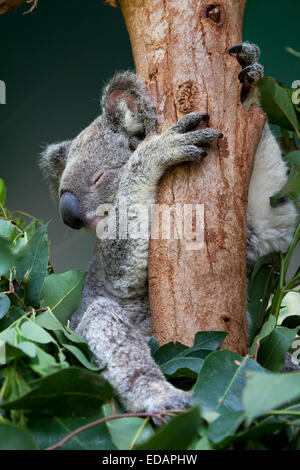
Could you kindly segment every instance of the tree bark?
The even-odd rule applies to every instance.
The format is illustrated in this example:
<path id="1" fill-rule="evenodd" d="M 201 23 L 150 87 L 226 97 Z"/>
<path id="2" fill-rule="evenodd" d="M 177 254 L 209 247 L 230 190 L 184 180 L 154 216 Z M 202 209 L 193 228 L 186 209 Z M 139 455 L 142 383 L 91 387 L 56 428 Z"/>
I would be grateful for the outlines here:
<path id="1" fill-rule="evenodd" d="M 195 333 L 201 330 L 227 330 L 229 334 L 223 346 L 243 355 L 247 354 L 246 308 L 246 217 L 248 190 L 255 152 L 265 123 L 265 116 L 257 106 L 253 106 L 249 112 L 245 111 L 240 101 L 241 87 L 238 76 L 241 69 L 236 59 L 227 54 L 229 47 L 241 42 L 243 17 L 246 0 L 221 0 L 216 4 L 211 4 L 206 0 L 119 0 L 130 37 L 137 74 L 144 79 L 158 112 L 158 131 L 163 131 L 185 114 L 192 111 L 207 112 L 210 116 L 210 126 L 222 132 L 225 138 L 212 145 L 207 157 L 200 164 L 186 164 L 173 169 L 163 178 L 157 196 L 157 204 L 204 204 L 204 246 L 200 249 L 187 249 L 187 240 L 151 240 L 149 254 L 149 284 L 153 333 L 160 343 L 178 340 L 188 345 L 192 344 Z"/>
<path id="2" fill-rule="evenodd" d="M 23 3 L 28 3 L 33 4 L 29 10 L 30 11 L 31 11 L 36 7 L 37 3 L 38 0 L 0 0 L 0 14 L 2 14 L 8 11 L 14 10 L 15 9 Z"/>

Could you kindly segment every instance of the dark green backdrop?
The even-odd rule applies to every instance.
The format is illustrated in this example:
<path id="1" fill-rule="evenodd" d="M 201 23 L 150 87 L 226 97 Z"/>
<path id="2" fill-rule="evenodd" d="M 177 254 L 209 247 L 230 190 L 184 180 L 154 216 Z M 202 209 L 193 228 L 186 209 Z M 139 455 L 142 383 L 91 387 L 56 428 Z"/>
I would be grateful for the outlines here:
<path id="1" fill-rule="evenodd" d="M 1 176 L 5 179 L 8 189 L 8 206 L 12 209 L 22 209 L 46 220 L 53 219 L 50 228 L 53 262 L 57 271 L 85 266 L 93 247 L 93 236 L 69 230 L 60 223 L 56 205 L 50 200 L 36 163 L 41 145 L 73 137 L 99 113 L 99 101 L 101 89 L 106 80 L 116 71 L 133 67 L 130 45 L 120 10 L 104 6 L 102 0 L 39 0 L 38 7 L 32 14 L 22 15 L 22 11 L 29 9 L 27 4 L 14 12 L 0 16 L 0 79 L 5 81 L 7 86 L 7 105 L 0 105 L 0 136 Z M 259 44 L 262 49 L 262 60 L 267 75 L 272 75 L 289 85 L 293 80 L 300 79 L 300 61 L 285 52 L 285 45 L 300 49 L 299 25 L 300 11 L 300 0 L 248 0 L 245 18 L 244 38 Z"/>

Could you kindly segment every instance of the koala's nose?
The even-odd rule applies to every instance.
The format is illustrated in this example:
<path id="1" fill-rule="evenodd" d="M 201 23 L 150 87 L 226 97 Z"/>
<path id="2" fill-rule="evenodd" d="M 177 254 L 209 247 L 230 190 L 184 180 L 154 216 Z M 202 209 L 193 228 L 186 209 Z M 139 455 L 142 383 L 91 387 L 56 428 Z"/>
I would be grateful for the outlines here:
<path id="1" fill-rule="evenodd" d="M 59 208 L 62 220 L 65 224 L 74 229 L 78 229 L 82 228 L 85 224 L 85 218 L 83 213 L 79 202 L 74 194 L 69 192 L 66 192 L 61 195 L 60 201 Z"/>

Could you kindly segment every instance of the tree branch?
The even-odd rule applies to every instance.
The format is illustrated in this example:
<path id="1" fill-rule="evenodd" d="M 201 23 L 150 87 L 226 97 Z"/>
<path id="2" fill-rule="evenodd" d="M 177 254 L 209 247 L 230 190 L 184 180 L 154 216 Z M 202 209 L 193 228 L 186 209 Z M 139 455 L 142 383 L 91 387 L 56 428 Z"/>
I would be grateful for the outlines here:
<path id="1" fill-rule="evenodd" d="M 133 417 L 138 417 L 145 418 L 149 417 L 154 418 L 161 420 L 164 424 L 167 423 L 166 419 L 162 416 L 171 416 L 176 413 L 180 413 L 185 411 L 183 410 L 173 409 L 175 410 L 169 409 L 171 410 L 163 410 L 158 412 L 148 413 L 147 412 L 135 413 L 112 414 L 106 417 L 96 420 L 81 427 L 77 429 L 68 435 L 63 439 L 54 445 L 45 450 L 55 450 L 62 447 L 63 445 L 75 436 L 84 431 L 90 428 L 111 420 L 126 418 Z"/>
<path id="2" fill-rule="evenodd" d="M 26 3 L 32 4 L 31 8 L 26 12 L 24 13 L 28 13 L 31 12 L 36 8 L 38 1 L 39 0 L 0 0 L 0 14 L 6 13 L 6 12 L 14 10 L 21 5 L 21 4 Z"/>

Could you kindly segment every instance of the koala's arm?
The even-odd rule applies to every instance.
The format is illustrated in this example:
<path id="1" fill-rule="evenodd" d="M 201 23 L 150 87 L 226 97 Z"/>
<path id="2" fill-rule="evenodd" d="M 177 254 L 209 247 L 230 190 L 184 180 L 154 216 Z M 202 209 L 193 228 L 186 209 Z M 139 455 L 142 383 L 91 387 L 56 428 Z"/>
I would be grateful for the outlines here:
<path id="1" fill-rule="evenodd" d="M 116 208 L 125 202 L 128 209 L 128 223 L 130 230 L 127 239 L 119 240 L 101 240 L 101 247 L 100 254 L 105 271 L 106 284 L 107 290 L 116 295 L 126 296 L 133 295 L 140 284 L 145 284 L 147 273 L 148 250 L 151 215 L 151 204 L 155 203 L 157 187 L 160 179 L 164 173 L 170 166 L 189 161 L 199 161 L 206 153 L 201 146 L 210 144 L 213 140 L 223 137 L 219 132 L 209 128 L 194 130 L 203 120 L 206 124 L 209 117 L 205 114 L 191 113 L 180 119 L 177 123 L 164 133 L 160 135 L 153 135 L 145 139 L 132 154 L 124 170 L 120 183 L 116 199 Z M 115 276 L 115 259 L 123 272 L 118 271 L 118 276 Z M 137 237 L 132 237 L 132 232 L 138 233 Z M 140 226 L 142 214 L 143 220 L 143 227 Z M 138 208 L 142 208 L 142 212 Z"/>
<path id="2" fill-rule="evenodd" d="M 202 147 L 223 136 L 219 132 L 210 128 L 195 130 L 198 125 L 203 122 L 207 124 L 209 118 L 207 114 L 195 113 L 190 113 L 185 116 L 169 129 L 161 135 L 152 135 L 147 137 L 137 148 L 131 156 L 126 167 L 121 180 L 118 197 L 124 197 L 129 198 L 128 205 L 132 204 L 154 202 L 158 183 L 163 174 L 169 167 L 183 162 L 194 161 L 198 161 L 207 154 Z"/>
<path id="3" fill-rule="evenodd" d="M 146 411 L 151 412 L 169 408 L 184 408 L 190 405 L 190 395 L 175 388 L 166 381 L 161 371 L 152 358 L 147 343 L 140 333 L 128 322 L 126 312 L 113 300 L 99 296 L 88 307 L 76 329 L 77 333 L 86 339 L 91 349 L 98 358 L 100 366 L 107 366 L 104 375 L 114 388 L 127 410 L 133 411 Z"/>

